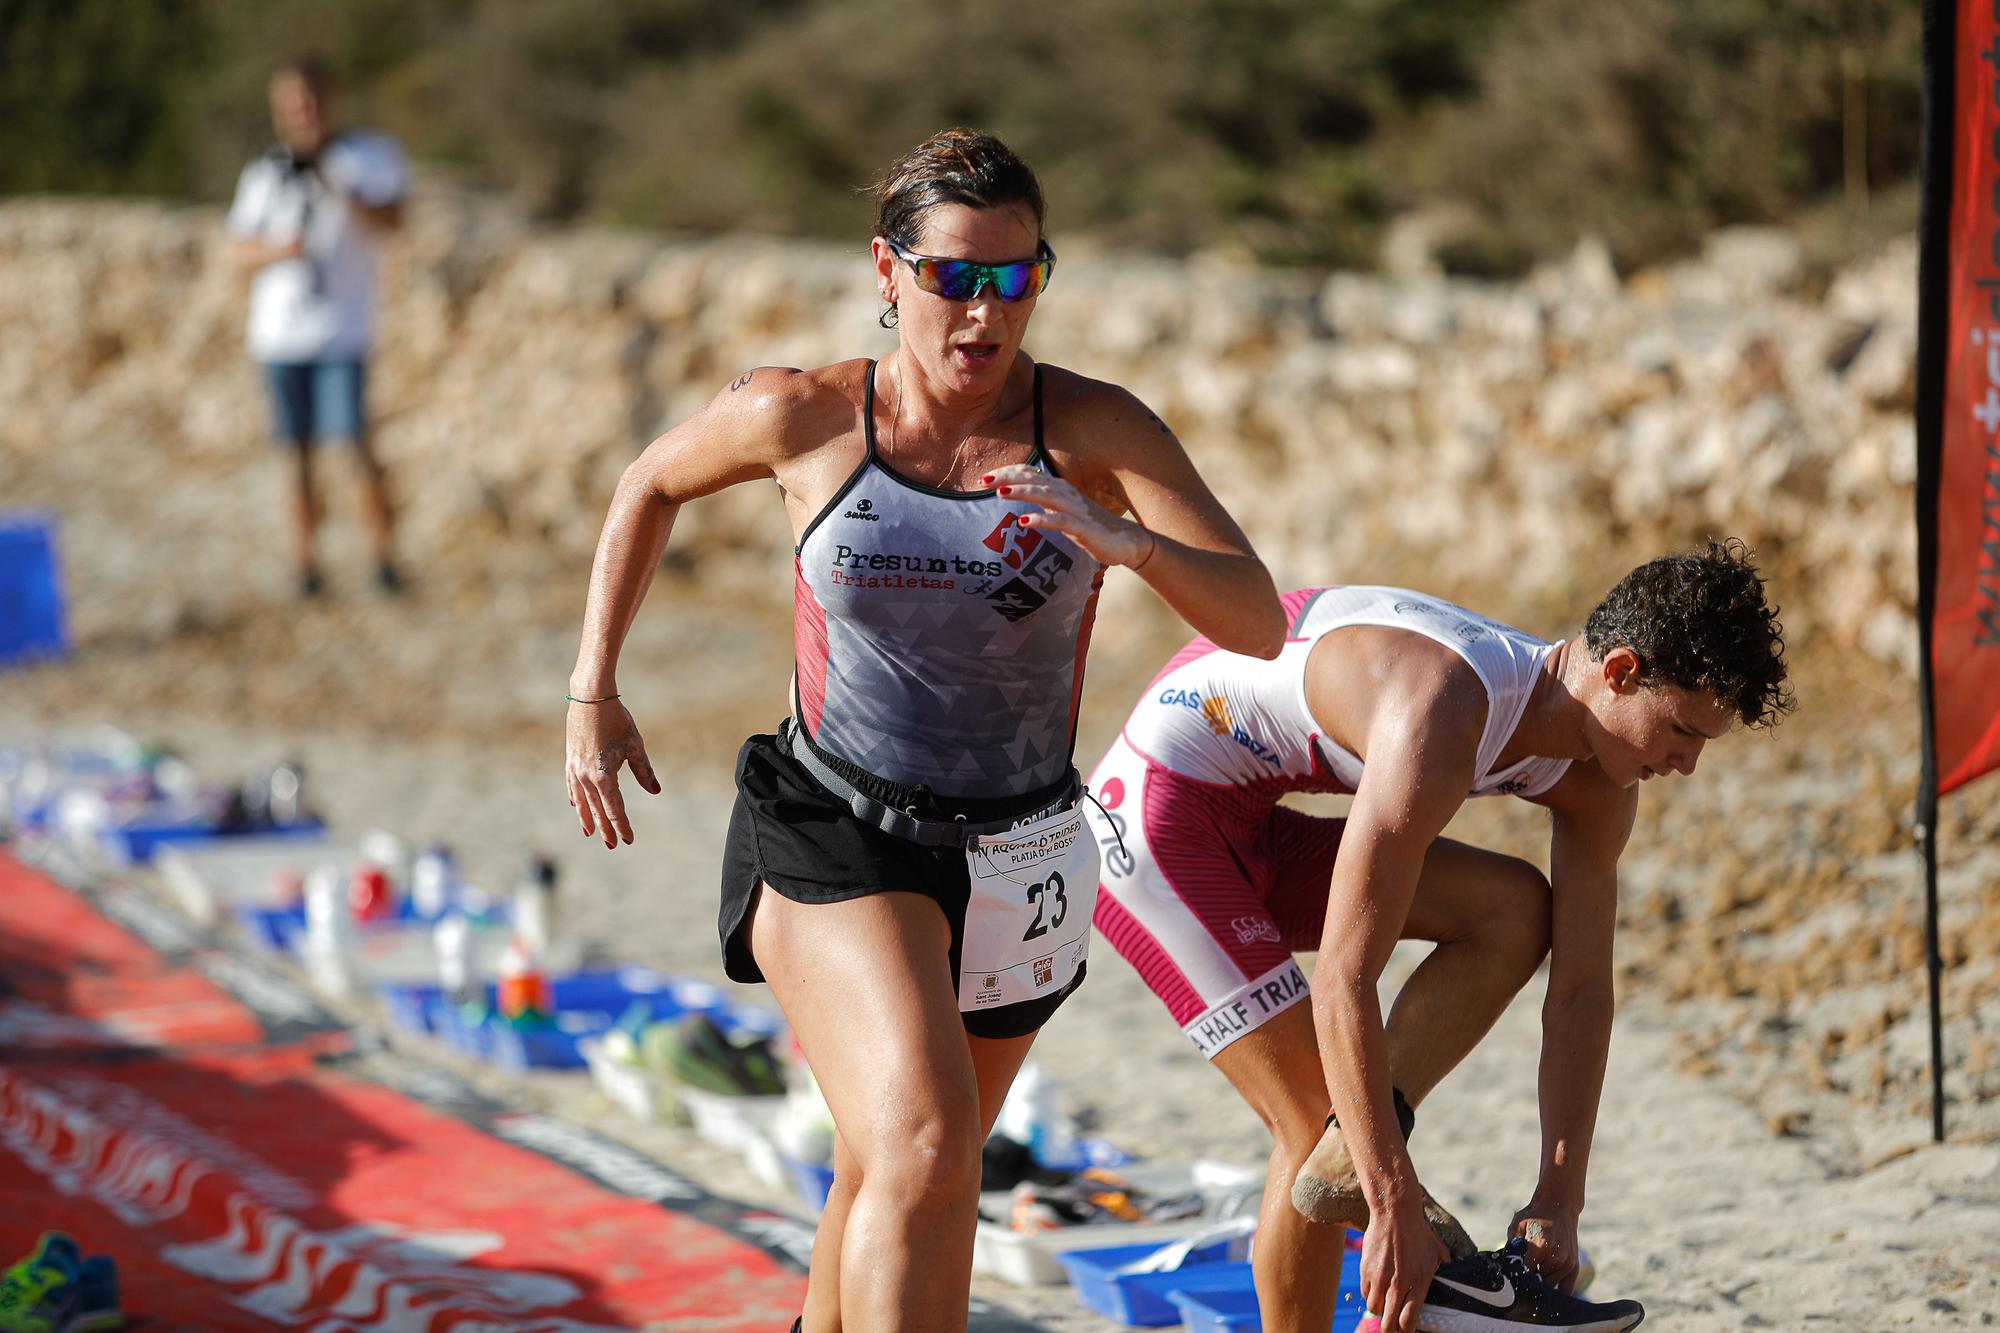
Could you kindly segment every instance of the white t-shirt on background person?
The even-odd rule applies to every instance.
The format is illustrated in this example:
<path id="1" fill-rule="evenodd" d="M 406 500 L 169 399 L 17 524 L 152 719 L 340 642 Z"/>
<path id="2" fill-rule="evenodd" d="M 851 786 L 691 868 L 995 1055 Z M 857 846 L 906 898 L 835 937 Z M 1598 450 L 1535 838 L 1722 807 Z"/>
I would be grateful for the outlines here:
<path id="1" fill-rule="evenodd" d="M 261 363 L 293 363 L 363 359 L 373 340 L 378 243 L 375 234 L 354 215 L 346 196 L 377 207 L 403 199 L 410 175 L 401 145 L 385 134 L 350 130 L 327 142 L 312 168 L 301 168 L 280 148 L 252 160 L 242 172 L 226 224 L 231 237 L 280 242 L 303 238 L 304 256 L 268 264 L 253 276 L 246 340 L 251 358 Z"/>

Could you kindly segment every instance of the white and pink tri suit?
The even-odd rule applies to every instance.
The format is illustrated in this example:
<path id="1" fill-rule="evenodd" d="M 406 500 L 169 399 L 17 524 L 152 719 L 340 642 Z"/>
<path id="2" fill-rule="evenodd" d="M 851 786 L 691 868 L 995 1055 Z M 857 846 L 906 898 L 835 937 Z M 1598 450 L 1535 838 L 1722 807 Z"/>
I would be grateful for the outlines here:
<path id="1" fill-rule="evenodd" d="M 1320 946 L 1340 824 L 1277 804 L 1289 792 L 1353 793 L 1364 769 L 1362 759 L 1323 735 L 1305 700 L 1306 661 L 1320 637 L 1347 626 L 1374 625 L 1408 630 L 1447 645 L 1466 659 L 1486 687 L 1489 707 L 1471 796 L 1539 796 L 1560 780 L 1570 761 L 1536 756 L 1495 770 L 1554 645 L 1440 599 L 1393 587 L 1348 586 L 1301 590 L 1281 599 L 1291 622 L 1286 645 L 1274 661 L 1235 654 L 1199 637 L 1174 657 L 1154 681 L 1088 783 L 1104 809 L 1088 809 L 1104 862 L 1094 923 L 1167 1005 L 1197 1048 L 1208 1058 L 1308 995 L 1306 981 L 1292 954 Z"/>

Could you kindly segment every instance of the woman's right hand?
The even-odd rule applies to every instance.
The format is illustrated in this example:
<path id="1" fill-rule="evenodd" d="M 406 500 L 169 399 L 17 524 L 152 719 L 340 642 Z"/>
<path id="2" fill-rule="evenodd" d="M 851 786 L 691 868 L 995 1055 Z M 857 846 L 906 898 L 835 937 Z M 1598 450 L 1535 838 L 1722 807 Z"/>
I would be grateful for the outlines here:
<path id="1" fill-rule="evenodd" d="M 638 730 L 628 710 L 616 698 L 599 703 L 570 703 L 566 726 L 566 779 L 570 803 L 577 811 L 584 836 L 601 835 L 607 848 L 634 841 L 618 780 L 618 768 L 628 764 L 637 783 L 656 796 L 661 790 Z"/>

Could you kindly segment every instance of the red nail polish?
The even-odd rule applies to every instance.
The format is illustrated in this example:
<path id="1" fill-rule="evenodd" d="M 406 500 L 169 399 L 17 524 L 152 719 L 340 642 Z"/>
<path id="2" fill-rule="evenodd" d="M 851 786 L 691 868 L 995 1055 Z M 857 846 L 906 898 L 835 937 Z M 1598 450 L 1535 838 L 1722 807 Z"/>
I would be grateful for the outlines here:
<path id="1" fill-rule="evenodd" d="M 1005 486 L 998 487 L 998 494 L 1003 497 L 1010 495 L 1012 488 Z"/>

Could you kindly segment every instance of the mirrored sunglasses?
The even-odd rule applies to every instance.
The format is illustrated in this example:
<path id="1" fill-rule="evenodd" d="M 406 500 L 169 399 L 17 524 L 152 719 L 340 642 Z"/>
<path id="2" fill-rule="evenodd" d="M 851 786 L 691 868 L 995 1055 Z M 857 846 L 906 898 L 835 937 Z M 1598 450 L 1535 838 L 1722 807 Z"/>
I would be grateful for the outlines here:
<path id="1" fill-rule="evenodd" d="M 1047 286 L 1057 256 L 1045 241 L 1039 245 L 1039 258 L 994 265 L 965 260 L 918 255 L 884 237 L 891 251 L 910 266 L 919 289 L 955 302 L 972 301 L 983 287 L 990 286 L 1002 302 L 1012 303 L 1036 297 Z"/>

